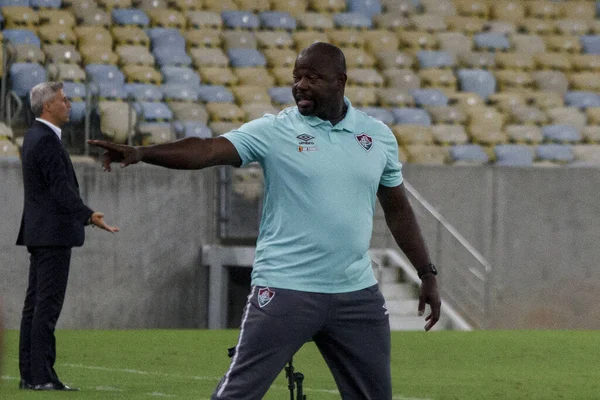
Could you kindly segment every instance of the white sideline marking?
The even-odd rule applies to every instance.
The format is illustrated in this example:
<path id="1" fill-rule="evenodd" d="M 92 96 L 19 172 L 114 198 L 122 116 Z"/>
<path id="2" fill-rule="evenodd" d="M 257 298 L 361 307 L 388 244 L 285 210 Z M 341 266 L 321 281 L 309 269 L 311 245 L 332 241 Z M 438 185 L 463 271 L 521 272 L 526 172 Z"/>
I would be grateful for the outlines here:
<path id="1" fill-rule="evenodd" d="M 151 392 L 153 393 L 148 393 L 149 396 L 158 397 L 176 397 L 175 395 L 171 395 L 158 392 Z"/>
<path id="2" fill-rule="evenodd" d="M 0 379 L 5 380 L 18 380 L 18 378 L 17 377 L 7 376 L 5 375 L 0 377 L 2 378 Z"/>
<path id="3" fill-rule="evenodd" d="M 108 386 L 96 386 L 94 389 L 98 391 L 118 392 L 122 392 L 125 390 L 117 388 Z"/>

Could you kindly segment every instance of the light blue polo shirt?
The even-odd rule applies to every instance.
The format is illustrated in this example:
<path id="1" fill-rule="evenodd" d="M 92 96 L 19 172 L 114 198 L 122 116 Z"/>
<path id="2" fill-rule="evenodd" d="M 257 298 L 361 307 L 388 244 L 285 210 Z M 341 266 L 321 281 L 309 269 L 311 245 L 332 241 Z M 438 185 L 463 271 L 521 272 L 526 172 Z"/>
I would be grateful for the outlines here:
<path id="1" fill-rule="evenodd" d="M 265 180 L 263 211 L 252 274 L 252 285 L 322 293 L 341 293 L 363 289 L 376 283 L 368 251 L 371 239 L 377 189 L 379 185 L 394 187 L 403 183 L 396 139 L 385 124 L 353 108 L 346 97 L 348 108 L 345 118 L 333 127 L 330 122 L 314 117 L 301 116 L 296 107 L 286 108 L 276 116 L 268 114 L 224 135 L 236 148 L 244 165 L 257 161 L 262 166 Z"/>

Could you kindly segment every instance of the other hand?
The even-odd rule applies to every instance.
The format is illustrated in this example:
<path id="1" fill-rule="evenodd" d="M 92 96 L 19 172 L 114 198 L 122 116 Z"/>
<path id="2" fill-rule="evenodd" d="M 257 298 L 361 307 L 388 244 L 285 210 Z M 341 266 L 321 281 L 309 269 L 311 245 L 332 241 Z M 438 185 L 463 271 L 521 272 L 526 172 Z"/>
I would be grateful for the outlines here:
<path id="1" fill-rule="evenodd" d="M 88 140 L 89 145 L 100 147 L 106 150 L 103 154 L 103 158 L 102 162 L 104 171 L 111 171 L 111 166 L 109 165 L 113 162 L 120 162 L 121 167 L 125 167 L 132 164 L 139 162 L 141 158 L 139 149 L 133 146 L 121 145 L 99 140 Z"/>
<path id="2" fill-rule="evenodd" d="M 103 220 L 104 214 L 100 212 L 94 212 L 91 217 L 91 224 L 109 232 L 114 233 L 118 232 L 119 228 L 115 226 L 110 226 Z"/>
<path id="3" fill-rule="evenodd" d="M 418 315 L 421 316 L 425 313 L 425 305 L 429 303 L 431 310 L 430 314 L 426 318 L 427 323 L 424 330 L 428 331 L 437 323 L 440 317 L 441 302 L 438 290 L 436 276 L 432 274 L 427 274 L 422 277 L 422 280 L 419 297 L 418 311 Z"/>

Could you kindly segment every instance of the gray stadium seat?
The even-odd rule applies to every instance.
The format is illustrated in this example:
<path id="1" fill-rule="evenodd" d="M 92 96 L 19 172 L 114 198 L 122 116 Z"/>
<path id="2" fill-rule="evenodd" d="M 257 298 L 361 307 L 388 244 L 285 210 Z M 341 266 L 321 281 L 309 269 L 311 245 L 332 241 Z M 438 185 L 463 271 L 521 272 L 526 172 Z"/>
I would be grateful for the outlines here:
<path id="1" fill-rule="evenodd" d="M 138 113 L 144 120 L 149 121 L 170 121 L 173 117 L 173 113 L 165 103 L 161 102 L 140 102 L 134 104 L 134 107 Z"/>
<path id="2" fill-rule="evenodd" d="M 4 29 L 2 33 L 4 40 L 8 41 L 11 45 L 24 44 L 31 44 L 36 45 L 39 47 L 41 46 L 41 42 L 35 33 L 29 30 L 25 29 Z"/>
<path id="3" fill-rule="evenodd" d="M 333 22 L 335 27 L 343 29 L 370 29 L 372 26 L 372 21 L 370 17 L 366 15 L 361 13 L 351 12 L 344 12 L 340 13 L 333 14 Z"/>
<path id="4" fill-rule="evenodd" d="M 232 48 L 227 50 L 227 54 L 232 67 L 236 68 L 239 67 L 265 67 L 267 63 L 266 59 L 263 54 L 259 51 L 255 49 L 245 48 Z"/>
<path id="5" fill-rule="evenodd" d="M 367 16 L 370 18 L 375 15 L 381 14 L 383 10 L 382 3 L 378 0 L 347 0 L 347 11 L 352 12 L 359 13 Z"/>
<path id="6" fill-rule="evenodd" d="M 286 86 L 287 87 L 273 87 L 268 89 L 269 94 L 271 97 L 273 103 L 282 105 L 291 104 L 295 103 L 292 93 L 291 88 Z"/>
<path id="7" fill-rule="evenodd" d="M 397 124 L 407 124 L 416 125 L 431 126 L 431 118 L 429 114 L 425 110 L 417 108 L 393 108 L 391 111 L 394 116 L 394 122 Z"/>
<path id="8" fill-rule="evenodd" d="M 12 90 L 20 97 L 24 97 L 28 95 L 31 88 L 38 84 L 46 81 L 47 77 L 46 71 L 43 67 L 36 63 L 15 63 L 10 66 L 10 71 Z"/>
<path id="9" fill-rule="evenodd" d="M 531 147 L 525 145 L 501 144 L 494 147 L 495 160 L 495 165 L 504 166 L 532 166 L 534 159 L 534 153 Z"/>
<path id="10" fill-rule="evenodd" d="M 181 83 L 193 86 L 199 86 L 201 81 L 200 77 L 197 72 L 192 69 L 188 67 L 171 66 L 167 65 L 160 68 L 160 71 L 163 77 L 163 83 Z"/>
<path id="11" fill-rule="evenodd" d="M 444 106 L 448 105 L 448 97 L 441 91 L 437 89 L 411 89 L 410 92 L 417 106 Z"/>
<path id="12" fill-rule="evenodd" d="M 561 143 L 574 142 L 578 142 L 582 140 L 582 136 L 580 131 L 575 127 L 570 125 L 562 124 L 552 124 L 550 125 L 546 125 L 542 127 L 542 134 L 545 140 L 555 142 Z"/>
<path id="13" fill-rule="evenodd" d="M 225 26 L 230 29 L 258 29 L 260 25 L 259 17 L 251 12 L 246 11 L 230 10 L 221 12 L 221 17 Z"/>
<path id="14" fill-rule="evenodd" d="M 223 86 L 217 85 L 201 85 L 198 89 L 199 101 L 207 103 L 234 103 L 234 97 L 232 93 Z"/>
<path id="15" fill-rule="evenodd" d="M 573 161 L 574 157 L 571 146 L 567 145 L 555 144 L 541 144 L 536 147 L 536 155 L 539 160 L 549 161 L 563 163 L 567 163 Z"/>
<path id="16" fill-rule="evenodd" d="M 581 45 L 584 53 L 589 54 L 600 54 L 600 35 L 585 35 L 580 37 Z"/>
<path id="17" fill-rule="evenodd" d="M 600 96 L 596 93 L 591 92 L 575 91 L 570 91 L 564 94 L 565 105 L 571 106 L 583 109 L 589 107 L 600 107 Z"/>
<path id="18" fill-rule="evenodd" d="M 119 25 L 133 25 L 141 27 L 145 27 L 149 26 L 150 22 L 149 18 L 143 10 L 131 8 L 131 9 L 116 8 L 111 11 L 112 20 L 114 24 Z"/>
<path id="19" fill-rule="evenodd" d="M 459 82 L 460 90 L 464 92 L 474 92 L 484 99 L 496 91 L 496 81 L 494 76 L 489 71 L 478 69 L 460 69 L 457 73 Z"/>
<path id="20" fill-rule="evenodd" d="M 451 68 L 455 66 L 456 62 L 455 57 L 451 53 L 441 50 L 436 51 L 434 50 L 421 50 L 417 52 L 417 58 L 419 62 L 419 67 L 423 69 L 424 68 Z"/>
<path id="21" fill-rule="evenodd" d="M 210 128 L 204 123 L 196 121 L 176 121 L 174 124 L 174 130 L 178 137 L 189 137 L 208 138 L 212 138 L 212 132 Z"/>
<path id="22" fill-rule="evenodd" d="M 119 69 L 119 68 L 113 65 L 95 64 L 89 64 L 85 66 L 85 71 L 87 75 L 93 82 L 101 83 L 108 83 L 112 82 L 118 84 L 123 85 L 125 81 L 125 78 L 123 74 Z"/>
<path id="23" fill-rule="evenodd" d="M 483 164 L 489 162 L 489 158 L 482 148 L 482 147 L 476 144 L 464 144 L 460 145 L 454 145 L 450 147 L 449 154 L 451 159 L 456 163 Z"/>
<path id="24" fill-rule="evenodd" d="M 266 11 L 260 13 L 258 17 L 260 21 L 262 29 L 269 29 L 273 30 L 278 29 L 290 31 L 296 30 L 296 20 L 289 13 L 280 11 Z"/>
<path id="25" fill-rule="evenodd" d="M 163 97 L 163 93 L 159 86 L 150 84 L 134 83 L 128 83 L 123 86 L 129 97 L 130 97 L 137 101 L 146 101 L 150 102 L 155 101 L 162 101 Z"/>
<path id="26" fill-rule="evenodd" d="M 198 101 L 198 86 L 187 85 L 182 83 L 165 83 L 160 87 L 163 93 L 163 97 L 165 101 Z"/>

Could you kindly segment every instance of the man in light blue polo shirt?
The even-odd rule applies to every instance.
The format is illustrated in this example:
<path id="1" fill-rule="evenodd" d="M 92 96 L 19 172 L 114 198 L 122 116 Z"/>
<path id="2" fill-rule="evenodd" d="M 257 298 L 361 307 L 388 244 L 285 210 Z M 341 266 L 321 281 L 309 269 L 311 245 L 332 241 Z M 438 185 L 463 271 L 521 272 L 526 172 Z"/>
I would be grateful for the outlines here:
<path id="1" fill-rule="evenodd" d="M 387 400 L 392 398 L 390 364 L 390 330 L 387 310 L 373 273 L 368 252 L 371 236 L 376 197 L 380 200 L 389 227 L 397 243 L 417 269 L 422 281 L 419 309 L 421 315 L 427 303 L 432 307 L 425 329 L 429 331 L 439 318 L 440 306 L 435 267 L 431 263 L 415 217 L 405 193 L 395 138 L 384 124 L 355 109 L 344 95 L 346 65 L 342 50 L 330 44 L 316 43 L 301 52 L 296 60 L 292 90 L 297 106 L 283 110 L 277 116 L 266 115 L 218 138 L 206 140 L 191 138 L 168 144 L 139 148 L 94 141 L 90 143 L 105 148 L 104 168 L 109 171 L 111 162 L 120 162 L 124 166 L 141 161 L 176 169 L 199 169 L 216 165 L 240 166 L 253 162 L 261 163 L 265 176 L 264 206 L 252 275 L 252 289 L 244 312 L 237 346 L 230 367 L 212 395 L 212 399 L 260 400 L 286 363 L 305 342 L 313 339 L 330 368 L 343 399 Z"/>

